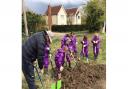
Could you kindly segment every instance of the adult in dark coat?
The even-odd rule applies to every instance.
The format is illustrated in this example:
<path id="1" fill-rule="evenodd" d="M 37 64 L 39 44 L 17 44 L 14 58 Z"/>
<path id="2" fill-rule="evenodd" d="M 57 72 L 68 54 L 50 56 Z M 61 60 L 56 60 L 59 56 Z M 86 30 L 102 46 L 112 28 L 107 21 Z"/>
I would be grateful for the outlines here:
<path id="1" fill-rule="evenodd" d="M 48 35 L 46 31 L 41 31 L 43 32 L 38 32 L 34 34 L 29 38 L 28 39 L 22 46 L 22 70 L 26 80 L 28 84 L 29 89 L 36 89 L 35 85 L 34 76 L 34 69 L 33 62 L 37 60 L 35 59 L 37 59 L 39 67 L 41 70 L 43 67 L 43 62 L 44 56 L 45 52 L 44 54 L 45 45 L 47 41 L 46 35 Z"/>

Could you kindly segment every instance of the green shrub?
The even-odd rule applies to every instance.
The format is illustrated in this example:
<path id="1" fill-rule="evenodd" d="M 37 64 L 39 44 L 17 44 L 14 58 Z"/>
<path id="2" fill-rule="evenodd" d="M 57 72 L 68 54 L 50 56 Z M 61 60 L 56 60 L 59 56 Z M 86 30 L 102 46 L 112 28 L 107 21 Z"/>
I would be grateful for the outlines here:
<path id="1" fill-rule="evenodd" d="M 72 32 L 77 31 L 86 31 L 86 25 L 53 25 L 52 27 L 52 31 L 55 32 L 71 32 L 74 31 Z"/>

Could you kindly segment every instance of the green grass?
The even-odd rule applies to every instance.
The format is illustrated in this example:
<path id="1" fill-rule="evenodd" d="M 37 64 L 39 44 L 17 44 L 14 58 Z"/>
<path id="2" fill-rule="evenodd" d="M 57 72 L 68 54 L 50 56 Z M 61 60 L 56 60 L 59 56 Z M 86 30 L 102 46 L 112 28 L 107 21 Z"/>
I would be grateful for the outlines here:
<path id="1" fill-rule="evenodd" d="M 98 57 L 97 63 L 106 63 L 106 35 L 101 33 L 99 33 L 100 35 L 101 40 L 100 47 L 100 53 Z M 55 36 L 52 40 L 51 48 L 51 52 L 54 56 L 56 49 L 60 48 L 61 42 L 62 37 Z M 81 47 L 82 47 L 80 42 L 83 38 L 84 32 L 75 32 L 75 33 L 77 37 L 78 44 L 77 45 L 78 53 L 79 57 L 81 55 L 79 55 L 81 51 Z M 86 36 L 88 36 L 89 44 L 89 59 L 92 60 L 94 59 L 93 54 L 92 44 L 91 41 L 93 34 L 94 33 L 91 33 Z"/>
<path id="2" fill-rule="evenodd" d="M 96 63 L 106 64 L 106 34 L 99 33 L 100 35 L 101 40 L 100 49 L 100 53 L 98 57 L 98 59 Z M 52 59 L 53 64 L 55 67 L 54 60 L 54 55 L 57 49 L 60 48 L 61 44 L 61 42 L 62 36 L 59 36 L 55 35 L 52 39 L 51 49 Z M 51 65 L 49 65 L 49 73 L 50 75 L 46 77 L 43 75 L 44 84 L 44 88 L 42 89 L 50 89 L 52 84 L 54 83 L 54 81 L 51 76 L 52 72 L 53 72 L 51 68 Z M 93 61 L 94 60 L 93 56 L 93 52 L 91 40 L 93 35 L 93 33 L 90 33 L 86 36 L 88 36 L 89 44 L 89 61 Z M 75 33 L 77 37 L 78 44 L 77 46 L 78 52 L 79 57 L 80 55 L 79 56 L 81 49 L 81 44 L 80 42 L 83 38 L 84 33 L 83 31 L 81 32 L 75 32 Z M 28 89 L 27 84 L 24 78 L 22 80 L 22 89 Z M 35 80 L 37 87 L 38 85 L 38 89 L 41 89 L 41 85 L 40 81 L 36 79 L 36 82 Z M 84 59 L 82 58 L 81 60 L 86 63 L 85 58 Z M 25 40 L 25 37 L 22 38 L 24 43 Z M 72 63 L 73 67 L 75 64 L 73 61 Z"/>

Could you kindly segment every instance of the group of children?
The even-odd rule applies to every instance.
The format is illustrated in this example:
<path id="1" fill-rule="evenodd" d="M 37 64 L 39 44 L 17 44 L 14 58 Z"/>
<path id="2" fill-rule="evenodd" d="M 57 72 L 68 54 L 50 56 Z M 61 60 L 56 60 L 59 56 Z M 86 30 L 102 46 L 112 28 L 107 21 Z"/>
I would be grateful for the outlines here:
<path id="1" fill-rule="evenodd" d="M 100 44 L 100 38 L 98 34 L 99 33 L 95 33 L 91 41 L 92 45 L 93 43 L 93 48 L 94 60 L 96 60 L 98 56 L 99 52 Z M 82 47 L 81 54 L 80 52 L 81 56 L 86 57 L 86 61 L 88 62 L 88 50 L 89 42 L 86 34 L 85 34 L 82 41 L 81 40 Z"/>
<path id="2" fill-rule="evenodd" d="M 76 36 L 75 34 L 71 32 L 70 34 L 66 34 L 62 39 L 61 42 L 61 46 L 58 50 L 57 48 L 57 52 L 55 54 L 55 62 L 57 73 L 58 79 L 62 78 L 61 77 L 61 71 L 63 71 L 64 62 L 65 63 L 67 64 L 68 62 L 68 66 L 71 67 L 71 60 L 74 60 L 78 58 L 77 55 L 78 51 L 77 53 L 77 46 L 78 42 L 77 41 Z M 45 72 L 48 72 L 49 59 L 50 51 L 50 45 L 51 41 L 48 39 L 47 38 L 49 37 L 46 37 L 46 41 L 47 41 L 45 46 L 45 50 L 43 51 L 45 51 L 43 63 Z M 100 43 L 100 38 L 98 34 L 99 33 L 95 33 L 91 41 L 93 45 L 94 60 L 96 60 L 99 53 Z M 85 34 L 82 41 L 81 40 L 82 48 L 80 55 L 84 57 L 86 57 L 87 63 L 88 61 L 88 52 L 89 42 L 87 36 L 87 34 Z"/>

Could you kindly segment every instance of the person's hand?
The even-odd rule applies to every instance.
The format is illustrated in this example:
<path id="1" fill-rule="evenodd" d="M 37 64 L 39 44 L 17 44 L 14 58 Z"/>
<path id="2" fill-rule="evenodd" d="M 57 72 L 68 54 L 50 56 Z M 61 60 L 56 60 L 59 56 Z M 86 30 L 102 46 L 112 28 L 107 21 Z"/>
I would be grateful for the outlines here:
<path id="1" fill-rule="evenodd" d="M 83 45 L 83 47 L 86 47 L 86 45 Z"/>
<path id="2" fill-rule="evenodd" d="M 92 41 L 95 43 L 96 43 L 96 41 Z"/>
<path id="3" fill-rule="evenodd" d="M 63 71 L 64 67 L 62 65 L 60 68 L 60 71 Z"/>
<path id="4" fill-rule="evenodd" d="M 43 69 L 38 69 L 39 74 L 42 74 L 43 73 Z"/>
<path id="5" fill-rule="evenodd" d="M 37 63 L 37 61 L 34 61 L 33 63 L 34 67 Z"/>
<path id="6" fill-rule="evenodd" d="M 45 49 L 50 50 L 50 48 L 48 47 Z"/>
<path id="7" fill-rule="evenodd" d="M 80 57 L 78 57 L 78 61 L 80 61 Z"/>
<path id="8" fill-rule="evenodd" d="M 41 69 L 38 69 L 38 72 L 41 73 Z"/>
<path id="9" fill-rule="evenodd" d="M 52 55 L 50 53 L 49 55 L 50 59 Z"/>

